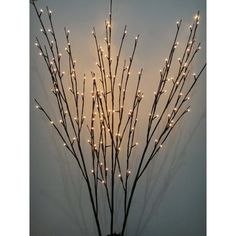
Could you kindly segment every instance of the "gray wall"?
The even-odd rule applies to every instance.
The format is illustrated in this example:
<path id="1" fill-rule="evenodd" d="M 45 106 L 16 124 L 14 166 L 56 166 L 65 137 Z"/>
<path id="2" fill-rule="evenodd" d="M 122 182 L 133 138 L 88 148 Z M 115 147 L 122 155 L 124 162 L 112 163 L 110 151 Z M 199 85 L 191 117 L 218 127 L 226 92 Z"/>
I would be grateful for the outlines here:
<path id="1" fill-rule="evenodd" d="M 205 79 L 205 72 L 192 95 L 192 105 L 191 110 L 169 140 L 164 150 L 154 162 L 140 183 L 132 207 L 128 226 L 127 235 L 164 236 L 205 236 L 205 177 L 206 140 Z M 95 235 L 96 230 L 85 186 L 75 163 L 71 156 L 67 153 L 62 144 L 41 113 L 35 111 L 33 98 L 37 98 L 52 115 L 56 117 L 56 107 L 50 91 L 51 87 L 46 69 L 34 45 L 34 37 L 39 34 L 40 27 L 31 8 L 31 38 L 30 42 L 31 62 L 30 69 L 31 107 L 31 184 L 31 236 Z M 197 10 L 201 11 L 201 22 L 198 39 L 203 42 L 202 47 L 203 49 L 194 66 L 197 71 L 205 61 L 205 25 L 206 21 L 204 0 L 114 0 L 114 40 L 118 42 L 124 25 L 128 24 L 128 33 L 126 51 L 125 55 L 129 56 L 133 39 L 138 33 L 141 37 L 134 65 L 134 72 L 144 67 L 144 80 L 141 86 L 145 93 L 145 103 L 150 104 L 154 86 L 158 78 L 158 73 L 169 50 L 176 27 L 175 23 L 181 16 L 183 20 L 183 28 L 181 32 L 180 43 L 185 39 L 188 26 Z M 91 34 L 91 30 L 94 25 L 99 35 L 103 39 L 102 33 L 105 18 L 108 11 L 108 0 L 66 0 L 38 0 L 37 4 L 43 8 L 47 5 L 52 9 L 62 50 L 65 46 L 63 27 L 68 26 L 72 33 L 72 42 L 79 65 L 81 74 L 85 73 L 89 74 L 91 70 L 96 70 L 95 64 L 96 58 L 94 43 Z M 141 120 L 144 122 L 149 106 L 144 106 L 142 111 Z M 104 214 L 101 228 L 107 232 L 106 220 L 108 216 Z M 138 129 L 140 142 L 145 124 Z M 115 204 L 119 205 L 119 199 Z"/>

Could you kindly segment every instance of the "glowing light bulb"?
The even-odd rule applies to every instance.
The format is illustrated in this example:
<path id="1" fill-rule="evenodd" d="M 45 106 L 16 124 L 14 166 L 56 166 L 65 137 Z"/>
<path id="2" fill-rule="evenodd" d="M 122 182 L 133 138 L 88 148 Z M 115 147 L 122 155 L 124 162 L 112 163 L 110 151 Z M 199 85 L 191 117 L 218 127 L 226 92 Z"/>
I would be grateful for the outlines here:
<path id="1" fill-rule="evenodd" d="M 179 21 L 177 21 L 176 24 L 179 25 Z"/>
<path id="2" fill-rule="evenodd" d="M 127 34 L 127 30 L 125 30 L 124 33 Z"/>
<path id="3" fill-rule="evenodd" d="M 64 144 L 62 145 L 66 147 L 67 146 L 66 143 L 62 143 Z"/>
<path id="4" fill-rule="evenodd" d="M 91 173 L 94 173 L 94 170 L 92 168 Z"/>
<path id="5" fill-rule="evenodd" d="M 130 175 L 131 173 L 130 169 L 129 171 L 128 169 L 127 174 Z"/>
<path id="6" fill-rule="evenodd" d="M 162 148 L 164 146 L 162 144 L 158 147 Z"/>
<path id="7" fill-rule="evenodd" d="M 64 122 L 62 120 L 58 120 L 60 121 L 58 122 L 62 124 Z"/>
<path id="8" fill-rule="evenodd" d="M 137 146 L 140 144 L 137 142 L 134 144 Z"/>
<path id="9" fill-rule="evenodd" d="M 36 41 L 35 46 L 39 47 L 37 46 L 39 46 L 37 42 Z"/>
<path id="10" fill-rule="evenodd" d="M 105 184 L 105 181 L 103 179 L 102 182 L 101 180 L 102 184 Z"/>
<path id="11" fill-rule="evenodd" d="M 49 122 L 53 125 L 55 123 L 52 121 Z"/>
<path id="12" fill-rule="evenodd" d="M 182 91 L 180 94 L 179 92 L 179 96 L 182 96 L 183 95 Z"/>
<path id="13" fill-rule="evenodd" d="M 104 170 L 108 171 L 110 169 L 107 168 Z"/>
<path id="14" fill-rule="evenodd" d="M 188 109 L 187 108 L 187 112 L 190 112 L 192 110 Z"/>
<path id="15" fill-rule="evenodd" d="M 90 140 L 87 140 L 88 143 L 90 143 Z"/>
<path id="16" fill-rule="evenodd" d="M 50 16 L 52 13 L 52 11 L 50 9 L 49 12 Z"/>
<path id="17" fill-rule="evenodd" d="M 121 178 L 121 174 L 118 174 L 118 178 Z"/>
<path id="18" fill-rule="evenodd" d="M 43 9 L 40 9 L 40 12 L 43 13 Z"/>
<path id="19" fill-rule="evenodd" d="M 39 105 L 34 106 L 38 109 L 39 109 Z"/>
<path id="20" fill-rule="evenodd" d="M 159 140 L 155 139 L 155 143 L 158 143 L 158 141 Z"/>
<path id="21" fill-rule="evenodd" d="M 75 137 L 73 137 L 74 142 L 77 138 Z"/>

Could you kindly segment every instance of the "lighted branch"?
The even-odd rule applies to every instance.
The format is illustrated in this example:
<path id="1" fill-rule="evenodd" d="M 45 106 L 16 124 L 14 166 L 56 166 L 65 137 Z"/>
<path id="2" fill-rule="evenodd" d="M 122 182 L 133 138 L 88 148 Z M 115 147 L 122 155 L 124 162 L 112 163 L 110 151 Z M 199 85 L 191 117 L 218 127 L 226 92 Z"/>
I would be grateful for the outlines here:
<path id="1" fill-rule="evenodd" d="M 137 73 L 131 75 L 132 68 L 139 39 L 139 35 L 135 37 L 132 51 L 129 58 L 125 59 L 122 52 L 127 34 L 127 29 L 125 25 L 116 55 L 113 59 L 112 50 L 113 45 L 112 24 L 112 0 L 110 2 L 109 19 L 105 21 L 105 38 L 101 42 L 97 36 L 95 26 L 91 32 L 95 42 L 97 72 L 92 72 L 89 80 L 92 90 L 88 93 L 87 79 L 85 74 L 81 75 L 78 71 L 70 39 L 70 30 L 64 28 L 66 43 L 65 50 L 62 55 L 52 20 L 52 11 L 47 8 L 45 12 L 37 7 L 35 1 L 31 1 L 41 28 L 42 39 L 36 38 L 35 46 L 39 49 L 39 54 L 43 59 L 50 75 L 52 86 L 52 91 L 58 110 L 58 117 L 52 119 L 50 115 L 35 98 L 36 108 L 43 112 L 50 124 L 56 131 L 65 147 L 75 159 L 87 187 L 94 216 L 99 236 L 103 235 L 101 224 L 102 210 L 99 192 L 104 191 L 110 216 L 109 229 L 110 235 L 115 235 L 115 227 L 120 229 L 120 235 L 124 235 L 133 198 L 138 182 L 160 150 L 164 148 L 166 141 L 177 125 L 190 110 L 190 95 L 206 65 L 202 66 L 198 73 L 192 74 L 191 67 L 201 47 L 196 38 L 200 17 L 198 12 L 189 28 L 189 34 L 179 58 L 175 59 L 176 50 L 179 44 L 178 39 L 182 21 L 176 21 L 176 32 L 168 55 L 160 72 L 149 113 L 147 117 L 147 126 L 144 133 L 144 140 L 141 146 L 137 141 L 137 131 L 139 127 L 138 119 L 140 115 L 140 109 L 142 105 L 144 94 L 140 87 L 143 74 L 143 68 Z M 115 226 L 115 213 L 119 210 L 115 208 L 116 189 L 121 189 L 123 200 L 123 212 L 122 225 Z M 134 157 L 134 151 L 139 145 L 139 156 L 135 155 L 135 161 L 138 167 L 132 169 L 131 161 Z M 88 133 L 87 145 L 84 145 L 84 132 Z M 175 75 L 170 75 L 172 67 L 177 66 Z M 136 85 L 131 88 L 130 83 L 131 79 L 136 81 Z M 85 154 L 90 153 L 91 160 L 85 159 Z M 62 62 L 62 57 L 67 58 L 67 63 Z M 105 41 L 105 49 L 101 47 Z M 67 68 L 66 73 L 61 68 Z M 85 104 L 87 108 L 85 115 Z"/>

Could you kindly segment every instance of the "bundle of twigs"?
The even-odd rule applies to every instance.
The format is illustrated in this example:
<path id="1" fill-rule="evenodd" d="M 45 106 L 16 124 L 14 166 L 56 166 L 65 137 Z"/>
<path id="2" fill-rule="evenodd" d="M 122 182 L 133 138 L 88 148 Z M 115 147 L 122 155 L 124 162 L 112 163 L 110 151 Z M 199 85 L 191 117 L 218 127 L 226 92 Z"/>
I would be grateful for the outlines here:
<path id="1" fill-rule="evenodd" d="M 50 28 L 46 27 L 43 10 L 37 7 L 35 1 L 31 2 L 42 28 L 40 29 L 47 44 L 43 44 L 37 37 L 35 44 L 46 65 L 50 75 L 59 116 L 56 122 L 35 98 L 36 106 L 47 118 L 61 139 L 65 147 L 75 159 L 86 183 L 99 236 L 103 235 L 100 223 L 100 210 L 98 193 L 102 188 L 105 194 L 110 216 L 110 235 L 120 235 L 124 236 L 131 205 L 137 184 L 151 162 L 157 155 L 176 126 L 186 113 L 190 111 L 190 94 L 206 66 L 205 64 L 197 74 L 191 74 L 191 66 L 201 47 L 196 40 L 196 35 L 199 24 L 199 11 L 196 15 L 193 23 L 189 28 L 189 35 L 181 55 L 178 59 L 178 68 L 175 77 L 170 77 L 169 73 L 174 63 L 173 59 L 178 45 L 178 37 L 182 20 L 176 22 L 177 28 L 173 43 L 170 49 L 169 56 L 165 60 L 163 68 L 160 72 L 160 78 L 156 87 L 145 131 L 145 140 L 139 154 L 134 157 L 138 168 L 131 170 L 130 162 L 133 157 L 133 151 L 139 145 L 136 141 L 136 134 L 138 127 L 138 120 L 140 113 L 140 106 L 144 96 L 139 84 L 142 78 L 143 69 L 137 74 L 136 85 L 133 89 L 128 87 L 131 77 L 131 71 L 138 42 L 139 36 L 135 38 L 132 54 L 128 60 L 121 61 L 121 53 L 128 30 L 125 25 L 117 56 L 112 60 L 112 0 L 110 0 L 109 20 L 105 22 L 105 50 L 101 47 L 94 27 L 92 32 L 95 42 L 98 61 L 97 65 L 99 73 L 91 72 L 92 89 L 90 98 L 86 96 L 86 76 L 81 77 L 77 70 L 70 39 L 70 31 L 65 28 L 65 36 L 67 44 L 65 49 L 68 59 L 68 73 L 62 72 L 62 56 L 53 23 L 51 10 L 46 7 L 46 16 Z M 120 234 L 114 232 L 115 200 L 115 188 L 121 188 L 123 193 L 123 223 L 120 227 Z M 89 137 L 87 146 L 82 145 L 83 138 L 82 133 L 84 129 L 88 129 Z M 88 162 L 85 153 L 90 149 L 91 161 Z M 85 115 L 85 106 L 91 106 L 90 112 Z M 127 98 L 132 103 L 131 107 L 127 107 Z M 68 82 L 70 85 L 69 90 L 65 89 Z M 114 179 L 119 178 L 120 183 Z"/>

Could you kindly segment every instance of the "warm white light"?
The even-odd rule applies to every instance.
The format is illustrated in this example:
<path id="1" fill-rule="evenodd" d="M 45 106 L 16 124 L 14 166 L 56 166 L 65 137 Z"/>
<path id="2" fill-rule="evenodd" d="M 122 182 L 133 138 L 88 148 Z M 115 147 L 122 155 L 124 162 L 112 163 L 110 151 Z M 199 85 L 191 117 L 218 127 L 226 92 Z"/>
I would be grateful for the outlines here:
<path id="1" fill-rule="evenodd" d="M 137 142 L 134 144 L 137 146 L 140 144 Z"/>
<path id="2" fill-rule="evenodd" d="M 119 174 L 118 177 L 121 178 L 121 174 Z"/>
<path id="3" fill-rule="evenodd" d="M 74 142 L 76 139 L 76 137 L 73 137 Z"/>
<path id="4" fill-rule="evenodd" d="M 62 124 L 64 122 L 61 120 L 58 121 Z"/>
<path id="5" fill-rule="evenodd" d="M 53 125 L 55 123 L 52 121 L 49 122 Z"/>
<path id="6" fill-rule="evenodd" d="M 40 9 L 40 12 L 43 13 L 43 9 Z"/>
<path id="7" fill-rule="evenodd" d="M 63 143 L 64 146 L 67 146 L 66 143 Z"/>
<path id="8" fill-rule="evenodd" d="M 199 20 L 199 15 L 195 15 L 194 19 L 197 20 Z"/>
<path id="9" fill-rule="evenodd" d="M 187 108 L 187 112 L 190 112 L 192 110 L 188 109 Z"/>
<path id="10" fill-rule="evenodd" d="M 127 174 L 130 175 L 131 173 L 130 169 L 129 171 L 128 169 Z"/>
<path id="11" fill-rule="evenodd" d="M 38 109 L 39 109 L 39 105 L 34 106 Z"/>
<path id="12" fill-rule="evenodd" d="M 102 184 L 105 184 L 105 181 L 103 179 L 102 182 L 101 180 Z"/>
<path id="13" fill-rule="evenodd" d="M 94 173 L 94 170 L 92 168 L 91 173 Z"/>
<path id="14" fill-rule="evenodd" d="M 162 144 L 158 147 L 162 148 L 164 146 Z"/>

